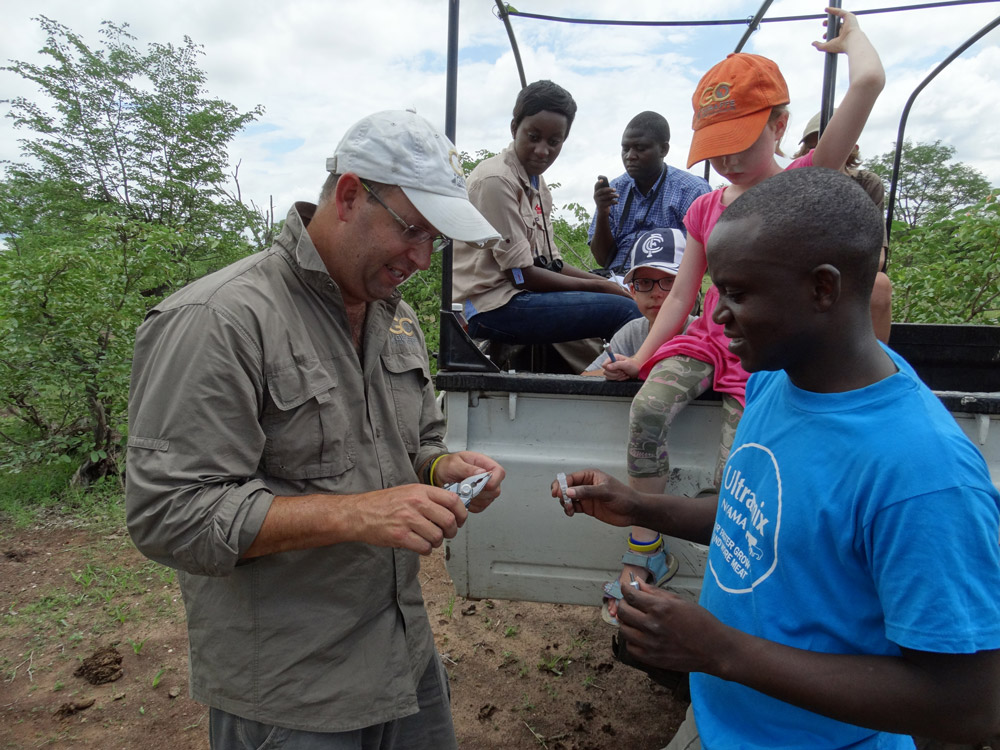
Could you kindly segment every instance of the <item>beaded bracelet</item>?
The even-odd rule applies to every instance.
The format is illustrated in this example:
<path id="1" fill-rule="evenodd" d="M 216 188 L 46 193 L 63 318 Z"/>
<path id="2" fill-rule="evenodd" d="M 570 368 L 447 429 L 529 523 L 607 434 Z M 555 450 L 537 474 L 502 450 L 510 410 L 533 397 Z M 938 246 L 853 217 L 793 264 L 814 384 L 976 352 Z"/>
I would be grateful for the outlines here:
<path id="1" fill-rule="evenodd" d="M 628 543 L 629 549 L 635 552 L 644 553 L 653 553 L 660 549 L 663 543 L 662 535 L 658 534 L 655 539 L 648 541 L 636 541 L 630 533 Z"/>
<path id="2" fill-rule="evenodd" d="M 447 453 L 443 453 L 433 460 L 431 464 L 428 476 L 430 486 L 435 486 L 434 479 L 434 471 L 439 461 L 446 456 L 450 454 Z"/>

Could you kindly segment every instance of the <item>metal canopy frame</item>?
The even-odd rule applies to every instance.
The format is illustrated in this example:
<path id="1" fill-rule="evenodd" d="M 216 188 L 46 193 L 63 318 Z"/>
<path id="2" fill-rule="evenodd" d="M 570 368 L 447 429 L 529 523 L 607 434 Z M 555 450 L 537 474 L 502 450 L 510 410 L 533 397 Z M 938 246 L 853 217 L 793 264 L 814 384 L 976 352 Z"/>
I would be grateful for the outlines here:
<path id="1" fill-rule="evenodd" d="M 527 82 L 516 38 L 510 20 L 511 16 L 554 22 L 599 25 L 658 26 L 746 25 L 746 30 L 733 51 L 740 52 L 760 24 L 823 19 L 825 14 L 775 17 L 765 17 L 773 0 L 764 0 L 755 15 L 746 19 L 724 19 L 693 21 L 631 21 L 608 19 L 587 19 L 552 16 L 519 11 L 500 0 L 495 0 L 497 17 L 503 22 L 510 42 L 522 88 Z M 499 372 L 499 368 L 484 355 L 468 335 L 459 319 L 452 310 L 452 269 L 453 255 L 451 242 L 447 242 L 443 250 L 440 322 L 439 369 L 475 372 Z M 890 237 L 906 122 L 915 99 L 940 72 L 981 38 L 1000 25 L 999 15 L 952 52 L 915 88 L 903 109 L 898 130 L 887 206 L 886 233 Z M 452 142 L 456 142 L 459 0 L 449 0 L 449 23 L 448 27 L 445 132 Z M 835 96 L 837 55 L 827 54 L 825 61 L 821 106 L 820 134 L 832 114 Z M 949 6 L 994 3 L 1000 0 L 937 0 L 939 1 L 859 11 L 855 15 L 866 15 L 907 11 Z M 837 30 L 836 16 L 826 15 L 829 28 Z M 832 0 L 823 7 L 841 7 L 841 0 Z M 705 178 L 709 177 L 709 164 L 705 163 Z"/>

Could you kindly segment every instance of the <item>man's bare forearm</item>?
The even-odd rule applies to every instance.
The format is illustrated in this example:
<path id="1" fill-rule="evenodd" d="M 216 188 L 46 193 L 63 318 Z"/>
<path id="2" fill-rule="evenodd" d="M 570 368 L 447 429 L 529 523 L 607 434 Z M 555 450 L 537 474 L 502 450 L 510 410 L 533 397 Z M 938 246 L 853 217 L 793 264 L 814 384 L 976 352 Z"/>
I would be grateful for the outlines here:
<path id="1" fill-rule="evenodd" d="M 737 635 L 730 641 L 732 647 L 720 661 L 723 665 L 716 676 L 740 683 L 781 700 L 841 721 L 882 731 L 931 737 L 956 742 L 974 742 L 999 731 L 995 699 L 1000 668 L 1000 658 L 996 651 L 967 654 L 930 654 L 923 652 L 904 651 L 903 657 L 821 653 L 794 648 L 736 631 Z"/>
<path id="2" fill-rule="evenodd" d="M 639 493 L 639 502 L 635 515 L 635 525 L 701 544 L 709 544 L 714 526 L 719 496 L 715 495 L 692 498 L 679 496 Z"/>
<path id="3" fill-rule="evenodd" d="M 599 216 L 595 226 L 595 231 L 590 243 L 591 252 L 594 258 L 601 267 L 606 267 L 613 261 L 617 251 L 617 246 L 611 231 L 609 222 L 606 218 L 602 221 Z"/>

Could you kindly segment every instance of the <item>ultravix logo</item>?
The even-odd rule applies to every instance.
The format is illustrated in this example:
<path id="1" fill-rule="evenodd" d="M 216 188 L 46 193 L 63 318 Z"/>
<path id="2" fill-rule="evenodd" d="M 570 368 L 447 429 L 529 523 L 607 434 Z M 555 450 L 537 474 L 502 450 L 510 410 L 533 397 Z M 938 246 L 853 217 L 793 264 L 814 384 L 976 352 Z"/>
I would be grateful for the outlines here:
<path id="1" fill-rule="evenodd" d="M 719 586 L 732 593 L 746 593 L 770 575 L 777 563 L 777 533 L 780 525 L 781 493 L 780 473 L 773 455 L 766 447 L 756 444 L 745 444 L 730 456 L 723 479 L 719 510 L 712 537 L 712 544 L 715 549 L 709 560 L 709 566 Z"/>

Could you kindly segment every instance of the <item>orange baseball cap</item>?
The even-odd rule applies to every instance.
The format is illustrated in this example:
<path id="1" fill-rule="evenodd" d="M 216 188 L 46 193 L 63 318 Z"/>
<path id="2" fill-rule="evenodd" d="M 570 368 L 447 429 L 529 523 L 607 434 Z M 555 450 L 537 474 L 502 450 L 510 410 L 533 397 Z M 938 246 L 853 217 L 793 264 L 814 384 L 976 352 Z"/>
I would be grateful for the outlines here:
<path id="1" fill-rule="evenodd" d="M 692 98 L 694 113 L 692 123 L 694 132 L 688 158 L 688 168 L 700 161 L 714 157 L 738 153 L 752 145 L 762 132 L 774 106 L 786 104 L 790 101 L 786 83 L 776 64 L 768 58 L 748 53 L 732 53 L 709 70 L 702 78 Z"/>

